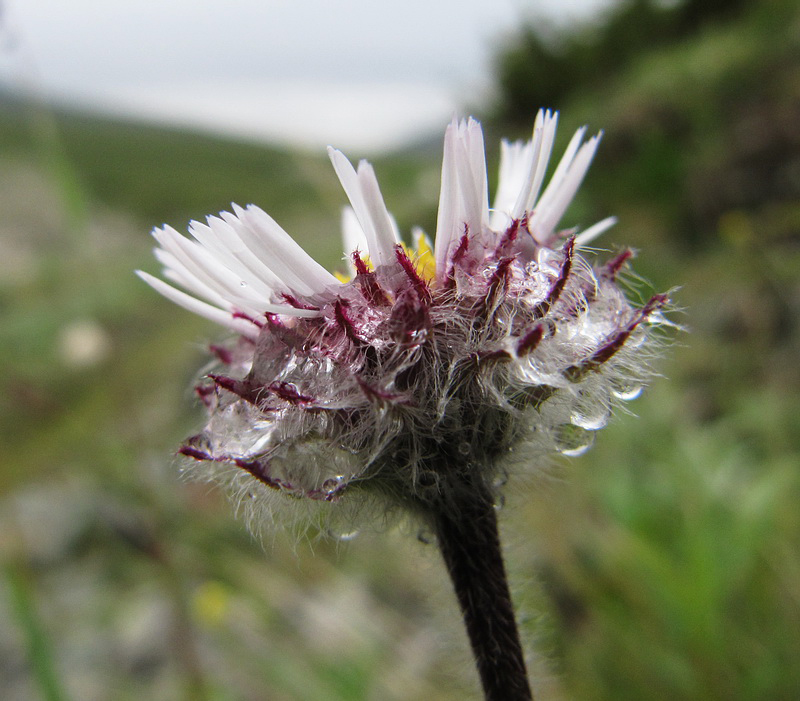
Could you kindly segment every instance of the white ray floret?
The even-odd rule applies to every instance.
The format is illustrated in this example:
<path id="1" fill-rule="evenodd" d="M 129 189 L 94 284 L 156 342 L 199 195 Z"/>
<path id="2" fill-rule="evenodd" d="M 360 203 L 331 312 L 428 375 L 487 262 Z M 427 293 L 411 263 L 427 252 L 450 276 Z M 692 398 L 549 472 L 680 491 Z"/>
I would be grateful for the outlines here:
<path id="1" fill-rule="evenodd" d="M 177 258 L 167 251 L 161 248 L 155 248 L 154 253 L 156 258 L 163 266 L 163 274 L 168 279 L 212 304 L 221 308 L 227 308 L 229 302 L 221 295 L 198 278 L 181 263 Z"/>
<path id="2" fill-rule="evenodd" d="M 248 300 L 251 296 L 238 270 L 232 270 L 220 264 L 217 258 L 202 246 L 189 240 L 170 227 L 165 227 L 152 233 L 164 251 L 170 254 L 180 265 L 178 272 L 210 290 L 228 303 L 241 304 L 242 300 Z M 260 301 L 257 297 L 253 301 Z"/>
<path id="3" fill-rule="evenodd" d="M 489 211 L 488 198 L 487 173 L 483 135 L 480 124 L 471 117 L 466 123 L 462 121 L 458 127 L 458 136 L 456 154 L 456 170 L 460 196 L 460 219 L 472 236 L 482 236 L 488 226 L 488 215 Z"/>
<path id="4" fill-rule="evenodd" d="M 273 272 L 242 240 L 234 228 L 223 219 L 217 216 L 209 216 L 207 225 L 194 221 L 190 223 L 189 234 L 231 270 L 239 272 L 242 279 L 248 286 L 265 294 L 288 287 L 286 282 Z"/>
<path id="5" fill-rule="evenodd" d="M 558 118 L 558 113 L 540 110 L 534 126 L 532 140 L 525 142 L 519 141 L 512 143 L 503 140 L 501 147 L 500 176 L 490 224 L 492 229 L 501 230 L 510 224 L 511 220 L 521 218 L 525 213 L 533 210 L 546 172 L 554 141 Z"/>
<path id="6" fill-rule="evenodd" d="M 481 242 L 490 235 L 486 160 L 482 129 L 476 120 L 471 118 L 467 121 L 454 121 L 446 128 L 439 208 L 435 241 L 436 270 L 441 280 L 448 275 L 447 265 L 451 252 L 466 232 L 473 239 Z"/>
<path id="7" fill-rule="evenodd" d="M 532 144 L 533 155 L 529 178 L 521 189 L 513 214 L 515 218 L 519 218 L 526 212 L 533 210 L 542 186 L 553 148 L 558 120 L 558 113 L 540 110 L 535 123 Z"/>
<path id="8" fill-rule="evenodd" d="M 447 268 L 451 249 L 463 233 L 463 224 L 459 224 L 458 215 L 459 198 L 456 154 L 458 134 L 458 124 L 454 119 L 445 132 L 439 203 L 435 239 L 435 260 L 437 276 L 440 280 L 444 279 L 449 272 Z"/>
<path id="9" fill-rule="evenodd" d="M 544 243 L 552 236 L 556 227 L 576 193 L 591 163 L 600 140 L 601 134 L 591 137 L 585 144 L 580 145 L 587 127 L 582 127 L 576 132 L 550 181 L 537 204 L 528 224 L 528 228 L 537 243 Z"/>
<path id="10" fill-rule="evenodd" d="M 576 236 L 575 241 L 576 247 L 580 248 L 585 246 L 617 223 L 617 217 L 611 216 L 600 221 L 586 229 Z"/>
<path id="11" fill-rule="evenodd" d="M 245 209 L 233 204 L 235 216 L 223 212 L 223 218 L 232 225 L 242 239 L 261 261 L 290 285 L 292 291 L 299 294 L 307 294 L 324 295 L 331 287 L 336 288 L 341 284 L 333 275 L 315 261 L 277 222 L 259 207 L 250 205 Z"/>
<path id="12" fill-rule="evenodd" d="M 318 264 L 266 213 L 253 205 L 245 209 L 234 205 L 235 214 L 223 213 L 221 217 L 209 217 L 207 225 L 196 222 L 190 224 L 189 230 L 194 240 L 187 238 L 168 225 L 152 232 L 160 247 L 156 249 L 156 257 L 164 267 L 164 276 L 188 292 L 182 291 L 146 273 L 137 271 L 141 278 L 168 299 L 197 314 L 251 338 L 256 337 L 267 313 L 309 317 L 319 315 L 318 311 L 311 309 L 299 309 L 281 300 L 283 295 L 300 296 L 308 302 L 327 295 L 342 283 Z M 244 319 L 240 315 L 251 317 L 252 321 Z"/>
<path id="13" fill-rule="evenodd" d="M 257 339 L 260 330 L 257 325 L 247 320 L 234 317 L 230 312 L 206 303 L 171 286 L 145 272 L 137 270 L 137 275 L 154 289 L 172 302 L 189 311 L 253 340 Z"/>
<path id="14" fill-rule="evenodd" d="M 395 225 L 386 207 L 372 166 L 368 162 L 361 160 L 357 172 L 341 151 L 328 146 L 328 153 L 337 175 L 346 193 L 367 240 L 369 254 L 376 267 L 388 264 L 394 260 L 394 249 L 399 241 Z"/>
<path id="15" fill-rule="evenodd" d="M 255 256 L 250 249 L 245 246 L 232 227 L 219 217 L 208 217 L 209 226 L 195 221 L 190 224 L 189 233 L 224 266 L 237 274 L 240 279 L 240 288 L 256 301 L 268 299 L 278 290 L 287 288 L 287 284 L 276 275 Z"/>
<path id="16" fill-rule="evenodd" d="M 533 145 L 531 141 L 524 142 L 520 140 L 513 143 L 503 139 L 501 147 L 498 186 L 490 216 L 490 227 L 496 231 L 506 228 L 514 217 L 515 211 L 515 205 L 521 194 L 522 189 L 531 167 L 533 156 Z"/>
<path id="17" fill-rule="evenodd" d="M 344 257 L 351 277 L 355 277 L 357 271 L 353 262 L 352 254 L 357 251 L 362 255 L 366 255 L 368 251 L 368 243 L 364 232 L 352 207 L 347 206 L 342 209 L 341 223 Z"/>

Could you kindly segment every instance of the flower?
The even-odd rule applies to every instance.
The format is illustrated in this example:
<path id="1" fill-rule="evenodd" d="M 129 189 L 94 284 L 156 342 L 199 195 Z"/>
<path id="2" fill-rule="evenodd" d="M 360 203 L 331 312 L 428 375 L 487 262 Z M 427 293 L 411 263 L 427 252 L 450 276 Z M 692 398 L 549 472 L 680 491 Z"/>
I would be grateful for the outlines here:
<path id="1" fill-rule="evenodd" d="M 627 249 L 603 265 L 594 266 L 582 255 L 584 247 L 616 221 L 609 217 L 580 233 L 556 228 L 586 174 L 601 135 L 585 139 L 586 127 L 577 131 L 545 188 L 541 191 L 556 132 L 557 114 L 539 111 L 530 142 L 502 143 L 499 187 L 492 209 L 489 205 L 482 129 L 474 119 L 451 123 L 446 132 L 435 243 L 415 229 L 413 247 L 404 246 L 383 199 L 372 166 L 363 160 L 356 170 L 341 152 L 329 148 L 330 159 L 350 202 L 342 219 L 351 279 L 339 279 L 321 267 L 267 214 L 253 205 L 189 224 L 190 240 L 168 226 L 154 231 L 165 276 L 185 292 L 141 271 L 137 274 L 168 299 L 231 330 L 237 337 L 227 345 L 213 347 L 219 366 L 196 388 L 211 414 L 207 426 L 179 451 L 257 500 L 337 504 L 369 494 L 422 511 L 448 500 L 447 491 L 468 484 L 494 485 L 501 481 L 514 452 L 533 462 L 555 451 L 574 456 L 589 447 L 595 431 L 604 426 L 615 401 L 633 398 L 649 375 L 647 359 L 666 296 L 656 295 L 639 308 L 630 303 L 617 282 L 618 273 L 632 255 Z"/>

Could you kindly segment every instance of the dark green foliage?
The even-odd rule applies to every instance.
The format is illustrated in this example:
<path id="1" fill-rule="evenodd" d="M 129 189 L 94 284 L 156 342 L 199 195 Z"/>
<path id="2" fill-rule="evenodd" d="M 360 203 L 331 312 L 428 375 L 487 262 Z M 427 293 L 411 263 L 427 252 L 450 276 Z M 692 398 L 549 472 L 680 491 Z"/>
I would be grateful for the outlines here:
<path id="1" fill-rule="evenodd" d="M 532 21 L 521 29 L 495 56 L 495 70 L 500 96 L 495 115 L 500 121 L 518 126 L 525 126 L 534 112 L 543 105 L 556 109 L 561 108 L 565 100 L 579 91 L 605 85 L 620 71 L 629 67 L 644 53 L 689 39 L 708 27 L 735 18 L 747 8 L 749 0 L 687 0 L 670 5 L 650 0 L 624 0 L 612 6 L 601 18 L 580 28 L 558 29 L 546 22 Z"/>

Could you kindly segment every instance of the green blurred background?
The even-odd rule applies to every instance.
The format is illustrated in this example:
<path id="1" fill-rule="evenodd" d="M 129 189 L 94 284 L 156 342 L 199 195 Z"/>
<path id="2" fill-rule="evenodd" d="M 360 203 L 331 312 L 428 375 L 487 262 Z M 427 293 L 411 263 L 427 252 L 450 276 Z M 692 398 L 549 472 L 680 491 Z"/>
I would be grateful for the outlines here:
<path id="1" fill-rule="evenodd" d="M 165 221 L 177 228 L 236 202 L 262 205 L 324 265 L 342 268 L 338 224 L 343 195 L 324 156 L 59 111 L 3 95 L 0 104 L 0 346 L 5 368 L 0 379 L 0 693 L 2 699 L 403 700 L 477 698 L 478 682 L 436 549 L 418 540 L 413 529 L 376 529 L 344 542 L 310 533 L 301 540 L 279 532 L 254 539 L 216 488 L 180 481 L 173 450 L 203 421 L 190 390 L 216 329 L 167 303 L 131 275 L 136 266 L 155 271 L 148 229 Z M 580 123 L 606 130 L 598 157 L 564 224 L 587 225 L 613 212 L 621 221 L 600 243 L 611 251 L 628 244 L 640 251 L 634 268 L 655 290 L 671 290 L 687 333 L 676 334 L 651 388 L 601 433 L 592 452 L 513 482 L 502 518 L 509 567 L 536 690 L 542 699 L 800 699 L 800 16 L 796 1 L 656 3 L 636 0 L 612 7 L 603 23 L 560 29 L 533 22 L 495 50 L 495 99 L 470 109 L 485 122 L 490 160 L 495 164 L 500 136 L 525 137 L 539 105 L 561 110 L 560 147 Z M 434 231 L 441 135 L 373 161 L 389 206 L 404 232 L 414 223 Z"/>

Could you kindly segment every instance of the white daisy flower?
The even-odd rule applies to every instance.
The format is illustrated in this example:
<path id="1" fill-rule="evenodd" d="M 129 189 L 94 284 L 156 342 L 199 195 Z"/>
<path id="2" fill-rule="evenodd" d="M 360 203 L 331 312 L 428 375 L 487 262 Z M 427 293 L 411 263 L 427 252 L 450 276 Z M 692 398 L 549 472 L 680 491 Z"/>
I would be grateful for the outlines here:
<path id="1" fill-rule="evenodd" d="M 476 120 L 454 121 L 446 130 L 437 227 L 433 243 L 416 228 L 411 248 L 404 245 L 383 199 L 373 168 L 363 160 L 356 169 L 340 151 L 329 149 L 331 161 L 351 204 L 342 217 L 350 279 L 339 279 L 322 268 L 267 214 L 252 204 L 189 226 L 190 239 L 167 227 L 154 231 L 166 282 L 140 271 L 140 276 L 168 299 L 227 328 L 235 336 L 228 345 L 212 347 L 220 365 L 197 388 L 211 415 L 205 428 L 179 450 L 212 478 L 226 480 L 243 499 L 274 520 L 280 504 L 317 505 L 329 515 L 350 511 L 372 504 L 412 513 L 434 529 L 460 601 L 487 699 L 531 699 L 503 567 L 493 506 L 510 465 L 533 470 L 547 454 L 577 455 L 587 449 L 617 401 L 633 398 L 650 375 L 647 362 L 655 343 L 649 327 L 659 322 L 666 297 L 658 294 L 639 308 L 630 303 L 616 281 L 631 252 L 626 250 L 602 266 L 584 258 L 581 249 L 616 221 L 610 217 L 580 232 L 559 230 L 559 223 L 588 169 L 601 138 L 578 129 L 546 185 L 546 172 L 555 137 L 557 114 L 539 112 L 530 142 L 502 143 L 499 188 L 490 209 L 482 129 Z"/>
<path id="2" fill-rule="evenodd" d="M 455 462 L 491 485 L 511 448 L 524 445 L 536 452 L 579 453 L 591 443 L 592 432 L 604 426 L 614 400 L 632 395 L 647 377 L 648 326 L 667 299 L 657 295 L 641 308 L 631 306 L 616 281 L 617 271 L 630 255 L 627 251 L 602 267 L 592 266 L 579 250 L 616 221 L 610 217 L 578 234 L 557 227 L 589 168 L 601 135 L 585 138 L 585 127 L 577 131 L 545 187 L 545 175 L 555 136 L 557 115 L 540 110 L 530 142 L 502 143 L 499 189 L 490 209 L 482 129 L 476 120 L 454 121 L 446 130 L 437 228 L 433 245 L 419 229 L 410 248 L 401 243 L 397 227 L 384 202 L 372 165 L 362 160 L 356 169 L 340 151 L 329 148 L 330 159 L 350 202 L 342 221 L 352 279 L 342 281 L 321 267 L 265 212 L 253 205 L 189 224 L 189 239 L 168 226 L 154 231 L 166 282 L 141 271 L 137 274 L 168 299 L 231 330 L 240 339 L 226 349 L 216 348 L 225 368 L 209 375 L 199 389 L 212 415 L 206 430 L 189 440 L 181 452 L 199 461 L 245 471 L 270 492 L 324 502 L 338 501 L 348 491 L 376 490 L 421 502 L 439 492 L 444 470 Z"/>

